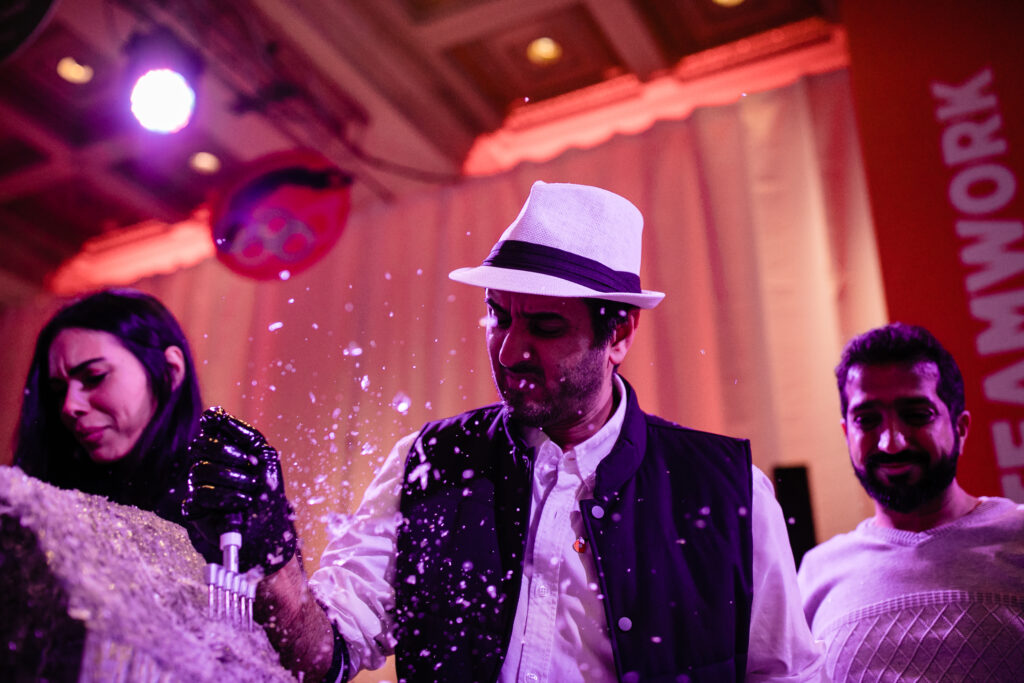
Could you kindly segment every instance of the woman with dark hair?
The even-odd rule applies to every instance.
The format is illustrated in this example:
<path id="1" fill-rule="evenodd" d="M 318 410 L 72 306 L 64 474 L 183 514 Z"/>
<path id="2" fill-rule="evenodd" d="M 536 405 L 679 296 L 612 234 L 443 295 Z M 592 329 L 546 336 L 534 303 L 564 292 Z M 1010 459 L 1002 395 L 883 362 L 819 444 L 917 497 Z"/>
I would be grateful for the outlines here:
<path id="1" fill-rule="evenodd" d="M 134 290 L 115 289 L 97 292 L 74 301 L 57 312 L 39 333 L 25 386 L 20 418 L 15 440 L 14 464 L 29 474 L 57 486 L 106 496 L 116 502 L 149 510 L 170 521 L 182 524 L 181 502 L 187 494 L 187 447 L 198 432 L 201 403 L 198 381 L 188 343 L 175 317 L 154 297 Z"/>

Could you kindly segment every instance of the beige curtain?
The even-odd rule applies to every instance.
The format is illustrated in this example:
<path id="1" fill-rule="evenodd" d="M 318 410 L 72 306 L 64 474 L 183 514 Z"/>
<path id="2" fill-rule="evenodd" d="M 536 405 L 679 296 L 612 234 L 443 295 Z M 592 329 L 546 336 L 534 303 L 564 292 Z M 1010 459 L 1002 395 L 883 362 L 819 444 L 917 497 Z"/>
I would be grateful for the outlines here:
<path id="1" fill-rule="evenodd" d="M 516 216 L 533 180 L 580 182 L 604 187 L 630 198 L 645 214 L 643 286 L 668 292 L 663 305 L 642 315 L 638 339 L 621 371 L 637 388 L 643 408 L 685 425 L 751 438 L 756 464 L 769 473 L 777 465 L 807 465 L 819 540 L 849 529 L 869 512 L 865 499 L 851 473 L 839 425 L 838 403 L 831 372 L 845 339 L 886 319 L 846 71 L 807 77 L 785 88 L 746 96 L 731 105 L 697 109 L 685 120 L 659 122 L 641 134 L 616 137 L 593 149 L 568 151 L 558 158 L 354 213 L 336 248 L 315 267 L 288 280 L 259 283 L 237 277 L 212 259 L 174 274 L 147 279 L 136 285 L 160 297 L 181 320 L 194 347 L 206 403 L 223 405 L 258 425 L 282 453 L 289 493 L 298 510 L 306 554 L 315 566 L 332 512 L 350 512 L 395 439 L 425 422 L 495 400 L 481 330 L 482 292 L 447 280 L 449 270 L 481 261 L 505 226 Z M 12 432 L 33 337 L 57 302 L 42 300 L 2 314 L 3 438 Z"/>

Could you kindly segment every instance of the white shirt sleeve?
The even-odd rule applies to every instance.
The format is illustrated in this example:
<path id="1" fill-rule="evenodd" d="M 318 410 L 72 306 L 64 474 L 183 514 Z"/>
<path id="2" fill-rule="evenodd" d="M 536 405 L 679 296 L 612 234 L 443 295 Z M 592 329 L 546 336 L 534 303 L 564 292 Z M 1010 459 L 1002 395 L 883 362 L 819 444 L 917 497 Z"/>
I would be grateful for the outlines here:
<path id="1" fill-rule="evenodd" d="M 824 649 L 822 643 L 814 640 L 807 625 L 796 580 L 795 564 L 781 508 L 776 499 L 768 476 L 753 466 L 752 526 L 753 544 L 753 591 L 746 682 L 770 681 L 805 682 L 828 681 L 824 665 Z"/>
<path id="2" fill-rule="evenodd" d="M 401 520 L 400 504 L 405 458 L 417 436 L 414 432 L 398 441 L 366 491 L 357 511 L 333 533 L 321 558 L 320 567 L 310 578 L 311 588 L 346 642 L 351 660 L 350 671 L 381 668 L 395 647 L 392 612 L 395 605 L 395 593 L 392 586 L 395 570 L 397 528 Z"/>
<path id="3" fill-rule="evenodd" d="M 311 576 L 310 585 L 348 646 L 352 672 L 380 668 L 395 648 L 392 613 L 395 603 L 394 588 L 397 528 L 401 520 L 400 501 L 405 459 L 416 438 L 415 432 L 398 441 L 365 493 L 358 510 L 333 534 L 321 559 L 320 568 Z M 754 466 L 752 514 L 753 552 L 753 590 L 747 682 L 774 681 L 808 682 L 825 681 L 823 646 L 812 638 L 803 615 L 792 553 L 782 513 L 768 478 Z"/>

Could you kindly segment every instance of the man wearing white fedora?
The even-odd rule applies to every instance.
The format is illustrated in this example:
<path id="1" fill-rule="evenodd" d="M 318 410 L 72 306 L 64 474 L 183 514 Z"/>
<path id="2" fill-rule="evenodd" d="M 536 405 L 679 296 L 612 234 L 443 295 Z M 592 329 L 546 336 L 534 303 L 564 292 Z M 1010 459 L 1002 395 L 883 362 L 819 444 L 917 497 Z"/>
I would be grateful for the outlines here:
<path id="1" fill-rule="evenodd" d="M 522 210 L 481 266 L 452 271 L 451 279 L 484 288 L 489 323 L 486 335 L 493 376 L 502 402 L 427 425 L 397 443 L 346 529 L 332 539 L 308 585 L 296 558 L 261 583 L 260 600 L 268 632 L 286 664 L 310 680 L 344 680 L 361 668 L 379 668 L 393 651 L 400 681 L 490 681 L 820 681 L 823 657 L 804 620 L 785 523 L 766 476 L 752 465 L 748 441 L 686 429 L 641 411 L 633 388 L 616 373 L 635 339 L 640 310 L 654 308 L 665 295 L 639 286 L 642 215 L 627 199 L 597 187 L 536 182 Z M 211 511 L 235 494 L 209 501 Z M 248 492 L 258 507 L 259 487 Z"/>

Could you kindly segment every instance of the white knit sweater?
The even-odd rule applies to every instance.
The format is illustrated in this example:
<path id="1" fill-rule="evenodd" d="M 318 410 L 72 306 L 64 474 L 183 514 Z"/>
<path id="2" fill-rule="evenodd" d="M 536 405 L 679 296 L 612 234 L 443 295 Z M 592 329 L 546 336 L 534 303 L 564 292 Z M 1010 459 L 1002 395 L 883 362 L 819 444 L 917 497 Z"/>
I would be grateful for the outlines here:
<path id="1" fill-rule="evenodd" d="M 837 536 L 807 552 L 797 573 L 806 615 L 814 636 L 826 642 L 828 671 L 834 681 L 983 681 L 1024 682 L 1024 506 L 1004 498 L 984 498 L 974 511 L 952 523 L 920 533 L 881 528 L 866 519 L 854 531 Z"/>

